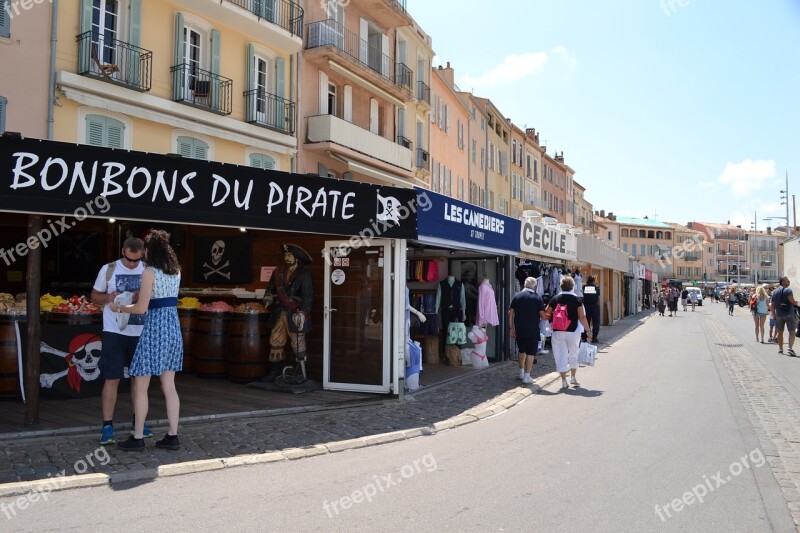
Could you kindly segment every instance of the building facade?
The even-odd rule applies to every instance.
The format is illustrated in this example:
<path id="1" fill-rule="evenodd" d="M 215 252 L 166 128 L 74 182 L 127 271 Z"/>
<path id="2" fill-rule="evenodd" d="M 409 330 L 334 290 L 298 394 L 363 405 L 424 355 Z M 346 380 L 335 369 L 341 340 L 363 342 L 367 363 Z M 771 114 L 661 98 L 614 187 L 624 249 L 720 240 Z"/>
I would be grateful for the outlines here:
<path id="1" fill-rule="evenodd" d="M 448 64 L 447 68 L 438 67 L 432 70 L 431 81 L 432 96 L 433 100 L 431 118 L 431 156 L 432 174 L 431 190 L 464 201 L 469 198 L 469 164 L 467 144 L 468 123 L 470 119 L 470 111 L 458 94 L 453 81 L 453 70 Z"/>
<path id="2" fill-rule="evenodd" d="M 673 245 L 673 228 L 666 223 L 645 218 L 621 217 L 617 216 L 617 221 L 620 227 L 620 242 L 623 251 L 636 258 L 640 265 L 644 265 L 646 269 L 658 274 L 660 280 L 674 277 L 672 265 L 666 260 Z"/>
<path id="3" fill-rule="evenodd" d="M 774 283 L 778 281 L 779 275 L 779 266 L 778 255 L 779 245 L 778 236 L 769 229 L 765 232 L 747 232 L 747 253 L 748 261 L 751 266 L 752 282 L 756 284 L 761 283 Z"/>
<path id="4" fill-rule="evenodd" d="M 689 227 L 694 230 L 700 231 L 705 234 L 706 238 L 714 244 L 715 269 L 713 273 L 713 280 L 719 282 L 728 282 L 732 283 L 747 282 L 749 277 L 749 266 L 745 250 L 746 246 L 747 232 L 740 227 L 732 225 L 693 221 Z"/>

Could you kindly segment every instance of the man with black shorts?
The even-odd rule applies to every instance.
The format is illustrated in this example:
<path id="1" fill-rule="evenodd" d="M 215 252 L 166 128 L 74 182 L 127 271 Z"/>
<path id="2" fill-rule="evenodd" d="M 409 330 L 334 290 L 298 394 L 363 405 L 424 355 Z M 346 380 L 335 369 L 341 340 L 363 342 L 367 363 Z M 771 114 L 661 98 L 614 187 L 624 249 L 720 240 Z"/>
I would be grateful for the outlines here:
<path id="1" fill-rule="evenodd" d="M 785 276 L 780 278 L 780 287 L 773 292 L 772 297 L 772 313 L 775 320 L 777 332 L 777 342 L 779 346 L 778 354 L 783 354 L 783 342 L 784 326 L 788 327 L 789 334 L 787 356 L 798 357 L 792 347 L 795 340 L 797 325 L 797 320 L 795 312 L 795 307 L 797 304 L 793 296 L 792 289 L 789 288 L 790 280 Z"/>
<path id="2" fill-rule="evenodd" d="M 511 337 L 516 339 L 519 351 L 519 377 L 525 385 L 535 383 L 530 374 L 540 338 L 540 318 L 544 318 L 545 305 L 541 297 L 535 292 L 537 284 L 537 279 L 529 276 L 525 280 L 523 290 L 516 294 L 512 299 L 508 313 Z"/>
<path id="3" fill-rule="evenodd" d="M 105 265 L 101 268 L 95 282 L 91 296 L 91 302 L 104 307 L 103 317 L 102 352 L 98 365 L 105 381 L 102 392 L 102 406 L 103 424 L 100 440 L 101 445 L 115 444 L 115 435 L 113 425 L 113 417 L 120 380 L 127 377 L 127 369 L 133 358 L 143 327 L 145 315 L 122 315 L 112 312 L 109 305 L 121 294 L 133 299 L 138 294 L 141 284 L 141 276 L 144 269 L 142 240 L 137 238 L 129 238 L 124 241 L 121 259 Z M 152 430 L 145 424 L 144 437 L 153 437 Z"/>

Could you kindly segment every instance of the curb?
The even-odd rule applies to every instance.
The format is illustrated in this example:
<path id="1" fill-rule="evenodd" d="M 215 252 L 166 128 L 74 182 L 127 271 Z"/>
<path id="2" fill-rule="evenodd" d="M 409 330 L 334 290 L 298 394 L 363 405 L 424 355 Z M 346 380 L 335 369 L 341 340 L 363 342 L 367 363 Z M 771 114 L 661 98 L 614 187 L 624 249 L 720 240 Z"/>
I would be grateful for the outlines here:
<path id="1" fill-rule="evenodd" d="M 213 471 L 249 465 L 288 461 L 364 448 L 432 435 L 482 420 L 509 410 L 560 379 L 560 374 L 555 371 L 536 378 L 531 387 L 518 386 L 499 395 L 482 405 L 450 418 L 429 425 L 357 438 L 331 442 L 298 448 L 294 447 L 278 451 L 213 459 L 196 460 L 110 474 L 97 473 L 0 484 L 0 497 L 23 496 L 40 497 L 52 491 L 113 485 L 130 482 L 147 482 L 159 478 Z M 603 349 L 629 332 L 625 330 L 602 344 Z M 476 372 L 463 379 L 482 374 Z M 651 316 L 643 316 L 642 321 L 647 320 Z M 499 371 L 503 364 L 493 369 Z M 344 409 L 342 405 L 333 408 Z"/>

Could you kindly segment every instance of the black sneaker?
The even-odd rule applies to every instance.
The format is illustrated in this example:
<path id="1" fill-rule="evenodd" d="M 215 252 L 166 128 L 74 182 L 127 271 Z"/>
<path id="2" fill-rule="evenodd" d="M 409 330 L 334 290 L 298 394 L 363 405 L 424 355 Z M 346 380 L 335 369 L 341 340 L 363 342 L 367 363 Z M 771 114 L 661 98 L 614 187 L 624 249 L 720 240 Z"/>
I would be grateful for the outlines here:
<path id="1" fill-rule="evenodd" d="M 166 435 L 163 439 L 156 441 L 155 446 L 161 448 L 171 450 L 178 450 L 180 447 L 179 440 L 177 435 Z"/>
<path id="2" fill-rule="evenodd" d="M 144 439 L 137 439 L 132 436 L 130 436 L 127 440 L 117 443 L 118 448 L 125 451 L 144 451 L 145 447 Z"/>

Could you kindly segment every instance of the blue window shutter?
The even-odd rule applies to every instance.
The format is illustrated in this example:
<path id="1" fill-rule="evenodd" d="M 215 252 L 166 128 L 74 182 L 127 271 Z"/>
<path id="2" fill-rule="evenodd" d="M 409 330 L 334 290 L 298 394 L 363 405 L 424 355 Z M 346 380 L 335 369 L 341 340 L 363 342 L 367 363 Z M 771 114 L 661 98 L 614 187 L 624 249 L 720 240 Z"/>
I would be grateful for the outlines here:
<path id="1" fill-rule="evenodd" d="M 11 18 L 8 12 L 4 9 L 8 4 L 8 0 L 0 0 L 0 37 L 10 37 L 10 28 Z"/>
<path id="2" fill-rule="evenodd" d="M 120 149 L 124 148 L 124 134 L 125 126 L 121 121 L 106 117 L 106 147 Z"/>
<path id="3" fill-rule="evenodd" d="M 249 91 L 256 89 L 255 59 L 255 49 L 253 43 L 248 43 L 246 50 L 246 63 L 247 67 L 246 80 L 246 89 Z M 256 114 L 257 102 L 259 95 L 254 93 L 246 103 L 246 121 L 251 122 L 255 120 Z"/>
<path id="4" fill-rule="evenodd" d="M 282 57 L 277 57 L 275 62 L 276 78 L 276 96 L 278 97 L 276 100 L 276 126 L 281 130 L 286 130 L 287 112 L 287 107 L 285 101 L 283 100 L 285 93 L 285 59 Z"/>
<path id="5" fill-rule="evenodd" d="M 6 97 L 0 97 L 0 134 L 4 133 L 6 128 L 7 101 Z"/>
<path id="6" fill-rule="evenodd" d="M 142 0 L 130 0 L 129 31 L 129 44 L 138 48 L 141 46 L 141 27 L 142 5 Z M 127 80 L 134 85 L 139 85 L 141 74 L 140 52 L 136 49 L 130 49 L 125 60 L 127 71 Z"/>
<path id="7" fill-rule="evenodd" d="M 180 67 L 184 62 L 185 57 L 184 48 L 184 18 L 182 13 L 177 13 L 175 17 L 174 53 L 173 66 Z M 173 100 L 178 101 L 182 100 L 185 88 L 185 69 L 181 68 L 173 72 Z"/>
<path id="8" fill-rule="evenodd" d="M 177 138 L 177 153 L 186 158 L 191 158 L 193 150 L 194 140 L 193 138 L 181 136 Z"/>
<path id="9" fill-rule="evenodd" d="M 86 115 L 86 144 L 93 146 L 104 147 L 106 143 L 106 126 L 105 117 L 98 115 Z"/>
<path id="10" fill-rule="evenodd" d="M 221 86 L 219 76 L 220 72 L 221 50 L 221 32 L 217 30 L 212 30 L 211 35 L 211 63 L 212 81 L 211 98 L 213 108 L 219 109 L 220 103 L 220 88 Z"/>

